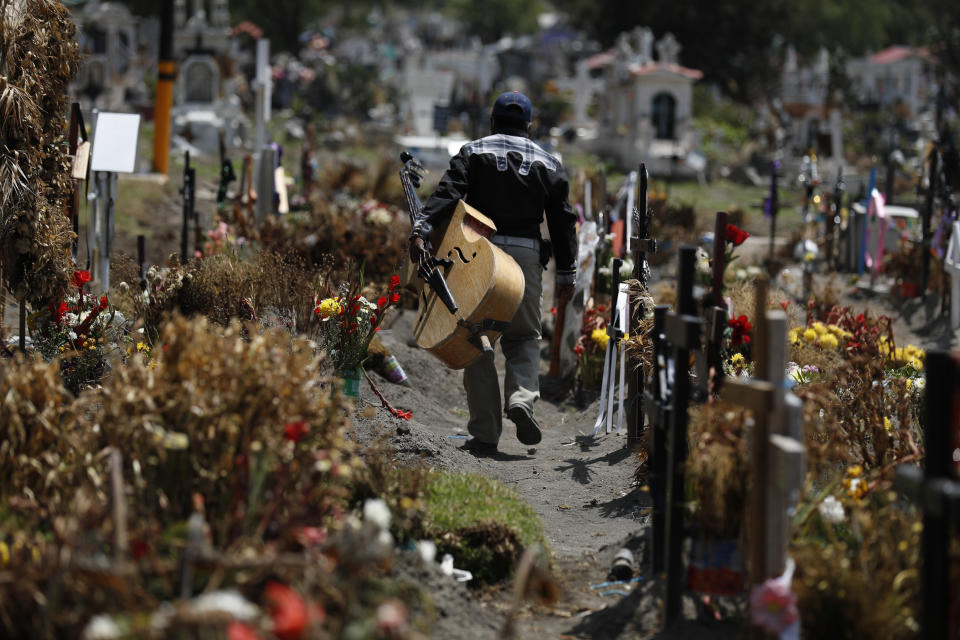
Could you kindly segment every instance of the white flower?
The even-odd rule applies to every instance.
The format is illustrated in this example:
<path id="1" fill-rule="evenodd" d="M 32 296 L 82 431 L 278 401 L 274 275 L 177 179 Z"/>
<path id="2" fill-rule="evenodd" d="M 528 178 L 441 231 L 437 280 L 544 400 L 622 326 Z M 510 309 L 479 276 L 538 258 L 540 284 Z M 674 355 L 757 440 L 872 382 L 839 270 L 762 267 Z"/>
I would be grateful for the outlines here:
<path id="1" fill-rule="evenodd" d="M 845 516 L 843 506 L 833 495 L 828 495 L 817 507 L 820 514 L 824 521 L 834 524 L 844 521 Z"/>
<path id="2" fill-rule="evenodd" d="M 237 620 L 252 620 L 258 613 L 258 608 L 233 589 L 223 591 L 217 591 L 201 595 L 193 601 L 193 610 L 197 613 L 224 613 Z"/>
<path id="3" fill-rule="evenodd" d="M 925 377 L 919 377 L 913 380 L 913 388 L 918 391 L 922 391 L 925 387 Z"/>
<path id="4" fill-rule="evenodd" d="M 741 268 L 742 269 L 739 269 L 735 270 L 734 274 L 736 279 L 740 280 L 744 280 L 748 278 L 746 270 Z"/>
<path id="5" fill-rule="evenodd" d="M 384 500 L 380 499 L 367 499 L 364 504 L 363 511 L 364 520 L 372 522 L 379 526 L 383 530 L 388 530 L 391 522 L 391 514 L 389 508 Z"/>
<path id="6" fill-rule="evenodd" d="M 437 548 L 435 543 L 429 540 L 423 540 L 416 543 L 416 549 L 423 561 L 427 563 L 431 563 L 435 560 Z"/>
<path id="7" fill-rule="evenodd" d="M 72 330 L 68 332 L 68 338 L 71 340 L 76 340 L 77 338 L 77 334 Z"/>
<path id="8" fill-rule="evenodd" d="M 121 638 L 123 634 L 121 633 L 120 629 L 110 616 L 104 615 L 98 615 L 91 619 L 84 630 L 82 636 L 86 640 L 111 640 L 115 638 Z"/>

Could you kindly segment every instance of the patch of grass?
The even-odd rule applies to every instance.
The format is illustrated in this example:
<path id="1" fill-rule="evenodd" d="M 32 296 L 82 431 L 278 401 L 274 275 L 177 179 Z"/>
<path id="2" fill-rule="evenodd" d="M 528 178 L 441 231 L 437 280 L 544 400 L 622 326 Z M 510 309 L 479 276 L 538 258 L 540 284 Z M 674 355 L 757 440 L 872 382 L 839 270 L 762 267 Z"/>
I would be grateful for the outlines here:
<path id="1" fill-rule="evenodd" d="M 168 182 L 167 184 L 141 179 L 135 176 L 128 178 L 121 178 L 118 184 L 117 195 L 115 206 L 115 227 L 118 233 L 132 235 L 143 234 L 148 237 L 152 236 L 151 222 L 155 219 L 157 211 L 163 209 L 171 191 L 175 191 L 177 187 Z"/>
<path id="2" fill-rule="evenodd" d="M 515 529 L 524 545 L 546 544 L 541 523 L 533 507 L 522 500 L 518 493 L 495 480 L 477 474 L 437 471 L 432 473 L 425 493 L 427 516 L 430 529 L 436 531 L 451 531 L 485 523 L 497 522 Z"/>
<path id="3" fill-rule="evenodd" d="M 533 508 L 522 500 L 519 494 L 497 481 L 480 475 L 436 471 L 431 473 L 424 496 L 426 513 L 425 517 L 427 532 L 437 540 L 439 553 L 449 553 L 455 558 L 455 566 L 469 570 L 475 575 L 472 584 L 478 586 L 500 582 L 510 576 L 524 548 L 533 545 L 548 547 L 540 520 Z"/>

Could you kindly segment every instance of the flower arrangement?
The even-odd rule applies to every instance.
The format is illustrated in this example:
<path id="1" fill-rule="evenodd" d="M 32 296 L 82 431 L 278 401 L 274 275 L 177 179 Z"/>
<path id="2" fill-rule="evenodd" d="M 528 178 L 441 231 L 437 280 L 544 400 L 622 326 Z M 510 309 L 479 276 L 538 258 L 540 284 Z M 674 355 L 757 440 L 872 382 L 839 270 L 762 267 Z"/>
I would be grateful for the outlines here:
<path id="1" fill-rule="evenodd" d="M 386 399 L 363 368 L 373 338 L 378 331 L 388 309 L 400 303 L 400 277 L 394 274 L 389 281 L 387 293 L 378 297 L 375 303 L 363 296 L 363 272 L 341 295 L 316 298 L 315 314 L 317 319 L 320 345 L 328 354 L 338 375 L 344 380 L 344 390 L 347 395 L 355 398 L 359 397 L 359 380 L 361 373 L 383 406 L 397 419 L 410 420 L 413 412 L 395 408 Z"/>
<path id="2" fill-rule="evenodd" d="M 596 305 L 588 308 L 584 313 L 582 330 L 574 349 L 578 362 L 578 370 L 582 384 L 585 389 L 599 389 L 602 381 L 603 364 L 606 348 L 610 338 L 606 330 L 606 322 L 602 314 L 608 309 L 603 305 Z"/>
<path id="3" fill-rule="evenodd" d="M 48 360 L 60 355 L 60 366 L 66 388 L 77 394 L 83 386 L 97 382 L 105 373 L 108 354 L 118 336 L 108 335 L 118 314 L 111 308 L 106 295 L 98 297 L 84 290 L 91 279 L 90 272 L 74 270 L 71 279 L 71 290 L 63 301 L 49 303 L 47 309 L 31 316 L 29 325 L 38 351 Z"/>
<path id="4" fill-rule="evenodd" d="M 732 348 L 738 348 L 742 346 L 746 347 L 750 344 L 751 340 L 750 332 L 752 331 L 752 326 L 746 315 L 740 315 L 739 317 L 731 318 L 728 322 L 730 330 L 730 343 Z"/>
<path id="5" fill-rule="evenodd" d="M 353 372 L 358 370 L 366 358 L 370 343 L 381 324 L 387 310 L 400 302 L 400 277 L 394 274 L 389 282 L 387 294 L 378 297 L 375 303 L 362 296 L 363 278 L 362 272 L 359 278 L 339 295 L 326 297 L 320 296 L 316 298 L 315 314 L 318 322 L 318 331 L 321 345 L 327 352 L 337 372 Z"/>

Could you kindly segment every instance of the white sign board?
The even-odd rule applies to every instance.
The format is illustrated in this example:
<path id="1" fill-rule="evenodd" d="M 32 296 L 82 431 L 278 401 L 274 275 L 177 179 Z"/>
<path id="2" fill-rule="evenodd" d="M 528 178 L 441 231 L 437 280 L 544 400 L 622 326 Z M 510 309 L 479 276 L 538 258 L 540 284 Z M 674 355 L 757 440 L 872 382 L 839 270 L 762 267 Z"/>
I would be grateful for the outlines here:
<path id="1" fill-rule="evenodd" d="M 122 173 L 132 173 L 135 169 L 135 165 L 140 118 L 140 114 L 131 114 L 103 112 L 98 115 L 94 134 L 91 169 L 95 171 Z"/>

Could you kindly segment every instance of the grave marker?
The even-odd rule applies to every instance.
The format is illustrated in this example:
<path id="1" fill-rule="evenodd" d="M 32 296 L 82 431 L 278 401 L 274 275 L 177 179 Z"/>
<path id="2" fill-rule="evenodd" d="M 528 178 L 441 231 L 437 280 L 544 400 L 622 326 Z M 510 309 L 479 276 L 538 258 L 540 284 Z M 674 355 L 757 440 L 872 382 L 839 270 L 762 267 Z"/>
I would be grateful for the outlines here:
<path id="1" fill-rule="evenodd" d="M 645 165 L 641 163 L 639 169 L 639 209 L 633 208 L 634 226 L 637 233 L 632 242 L 633 253 L 632 257 L 634 266 L 633 277 L 639 282 L 642 293 L 647 293 L 650 271 L 646 254 L 656 252 L 656 241 L 648 237 L 652 216 L 648 204 L 648 175 Z M 627 446 L 631 447 L 640 442 L 643 420 L 643 402 L 644 374 L 642 363 L 638 361 L 631 361 L 628 382 L 628 429 Z M 639 332 L 639 324 L 645 318 L 647 311 L 640 300 L 631 309 L 631 332 Z"/>
<path id="2" fill-rule="evenodd" d="M 758 283 L 756 295 L 754 333 L 752 345 L 755 374 L 754 380 L 731 379 L 727 381 L 722 392 L 722 398 L 751 410 L 754 421 L 750 447 L 751 481 L 748 493 L 748 523 L 749 573 L 751 585 L 761 584 L 765 579 L 781 575 L 785 567 L 787 545 L 789 538 L 789 515 L 804 481 L 804 449 L 802 443 L 802 403 L 796 396 L 784 390 L 787 320 L 784 311 L 767 311 L 768 282 L 762 278 Z"/>
<path id="3" fill-rule="evenodd" d="M 671 397 L 671 422 L 667 439 L 668 459 L 666 497 L 665 547 L 666 589 L 665 616 L 667 627 L 672 626 L 680 617 L 683 590 L 686 582 L 686 573 L 683 568 L 682 550 L 684 538 L 684 471 L 688 450 L 687 435 L 688 411 L 691 395 L 689 363 L 691 351 L 700 348 L 701 321 L 697 313 L 697 306 L 694 294 L 696 247 L 684 246 L 679 249 L 679 265 L 677 295 L 677 310 L 666 315 L 665 328 L 666 337 L 671 345 L 675 369 Z"/>
<path id="4" fill-rule="evenodd" d="M 99 273 L 97 278 L 101 291 L 106 292 L 109 288 L 110 256 L 112 252 L 115 219 L 114 210 L 117 188 L 117 173 L 134 173 L 140 117 L 136 114 L 102 112 L 97 115 L 90 168 L 94 173 L 95 190 L 94 197 L 93 244 L 98 250 L 97 264 L 94 273 Z"/>
<path id="5" fill-rule="evenodd" d="M 667 465 L 667 432 L 671 419 L 672 363 L 669 345 L 664 334 L 666 314 L 669 310 L 669 305 L 657 305 L 654 309 L 654 322 L 652 331 L 653 351 L 653 365 L 650 383 L 644 391 L 644 401 L 643 408 L 649 423 L 649 435 L 648 482 L 653 503 L 653 509 L 651 562 L 653 575 L 658 575 L 664 570 L 665 550 L 664 534 L 665 528 L 666 483 Z"/>

